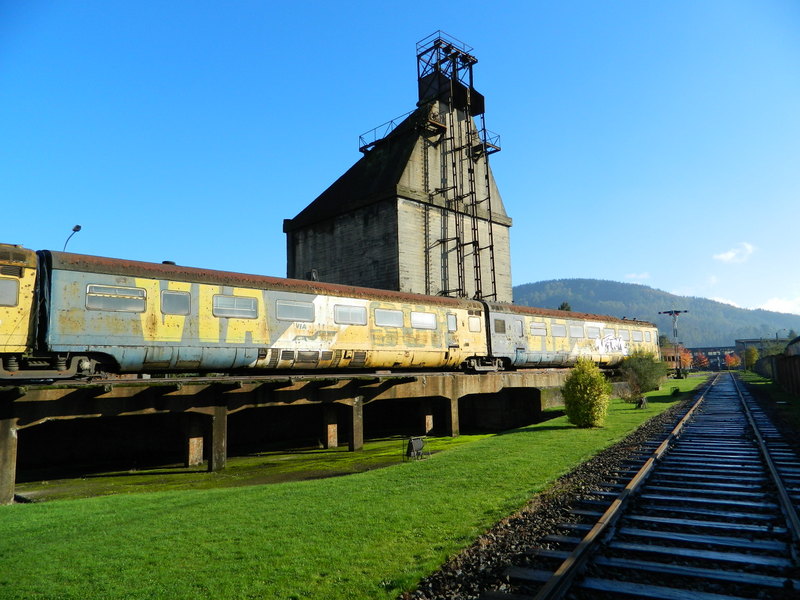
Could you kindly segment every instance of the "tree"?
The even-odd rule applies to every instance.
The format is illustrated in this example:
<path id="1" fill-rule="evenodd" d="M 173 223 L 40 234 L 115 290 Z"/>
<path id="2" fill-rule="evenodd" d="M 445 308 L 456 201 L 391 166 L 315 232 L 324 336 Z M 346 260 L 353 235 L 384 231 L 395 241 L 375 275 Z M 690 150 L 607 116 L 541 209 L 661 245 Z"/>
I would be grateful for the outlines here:
<path id="1" fill-rule="evenodd" d="M 702 352 L 697 352 L 694 356 L 693 361 L 694 367 L 700 369 L 704 369 L 708 367 L 709 363 L 708 357 Z"/>
<path id="2" fill-rule="evenodd" d="M 790 329 L 788 333 L 788 338 L 790 341 L 794 339 L 799 336 L 798 335 L 797 333 L 794 329 Z"/>
<path id="3" fill-rule="evenodd" d="M 683 346 L 680 350 L 679 359 L 681 368 L 688 369 L 692 364 L 692 355 L 690 351 Z"/>
<path id="4" fill-rule="evenodd" d="M 786 347 L 786 342 L 775 341 L 773 342 L 765 343 L 762 348 L 763 356 L 782 355 Z"/>
<path id="5" fill-rule="evenodd" d="M 759 353 L 757 348 L 753 346 L 748 346 L 745 351 L 745 369 L 751 370 L 759 358 Z"/>
<path id="6" fill-rule="evenodd" d="M 581 428 L 596 427 L 603 425 L 606 415 L 612 387 L 600 370 L 598 366 L 587 358 L 579 358 L 575 366 L 567 377 L 561 389 L 565 405 L 565 411 L 570 422 Z"/>
<path id="7" fill-rule="evenodd" d="M 628 386 L 628 392 L 625 396 L 626 401 L 633 402 L 637 400 L 645 393 L 658 389 L 663 378 L 667 376 L 668 368 L 667 364 L 657 359 L 653 354 L 636 350 L 623 360 L 620 370 Z"/>
<path id="8" fill-rule="evenodd" d="M 734 353 L 726 354 L 724 359 L 726 367 L 729 369 L 734 369 L 739 367 L 741 363 L 740 357 Z"/>
<path id="9" fill-rule="evenodd" d="M 558 310 L 567 311 L 572 311 L 572 309 L 570 305 L 567 301 L 564 301 L 559 305 Z"/>

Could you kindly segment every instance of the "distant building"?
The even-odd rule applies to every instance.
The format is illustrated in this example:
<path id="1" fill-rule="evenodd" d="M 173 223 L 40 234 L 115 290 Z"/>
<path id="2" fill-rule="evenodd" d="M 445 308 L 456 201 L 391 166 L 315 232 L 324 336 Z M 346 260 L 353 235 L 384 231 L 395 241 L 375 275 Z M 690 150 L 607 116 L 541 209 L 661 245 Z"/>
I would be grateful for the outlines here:
<path id="1" fill-rule="evenodd" d="M 728 355 L 736 353 L 736 348 L 732 346 L 728 346 L 726 347 L 709 347 L 689 348 L 689 350 L 692 354 L 694 356 L 701 353 L 708 359 L 708 370 L 722 370 L 726 368 L 725 357 Z"/>

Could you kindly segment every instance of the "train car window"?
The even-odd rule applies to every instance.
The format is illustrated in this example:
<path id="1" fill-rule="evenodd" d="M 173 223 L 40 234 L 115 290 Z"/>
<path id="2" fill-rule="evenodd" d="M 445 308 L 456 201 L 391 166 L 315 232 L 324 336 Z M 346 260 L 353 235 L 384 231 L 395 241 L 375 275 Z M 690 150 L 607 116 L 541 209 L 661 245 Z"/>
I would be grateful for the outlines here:
<path id="1" fill-rule="evenodd" d="M 86 299 L 86 308 L 92 310 L 99 310 L 125 312 L 144 312 L 146 308 L 146 290 L 142 288 L 132 288 L 91 284 L 87 286 Z"/>
<path id="2" fill-rule="evenodd" d="M 256 319 L 258 315 L 257 299 L 253 297 L 248 297 L 224 295 L 214 295 L 212 301 L 212 314 L 216 317 L 221 317 L 251 319 Z"/>
<path id="3" fill-rule="evenodd" d="M 567 329 L 565 325 L 561 324 L 551 324 L 551 332 L 553 337 L 567 337 Z"/>
<path id="4" fill-rule="evenodd" d="M 582 325 L 569 325 L 570 338 L 584 338 L 584 330 Z"/>
<path id="5" fill-rule="evenodd" d="M 608 328 L 603 330 L 603 337 L 616 337 L 616 331 L 613 329 L 608 329 Z"/>
<path id="6" fill-rule="evenodd" d="M 161 311 L 163 314 L 180 315 L 186 315 L 190 314 L 191 300 L 191 295 L 187 292 L 164 290 L 161 293 Z"/>
<path id="7" fill-rule="evenodd" d="M 652 341 L 651 332 L 647 331 L 644 334 L 646 343 L 647 342 L 651 342 Z"/>
<path id="8" fill-rule="evenodd" d="M 524 325 L 523 321 L 519 320 L 515 321 L 515 331 L 517 336 L 520 337 L 524 337 Z"/>
<path id="9" fill-rule="evenodd" d="M 419 329 L 436 329 L 436 316 L 434 313 L 420 312 L 411 311 L 411 327 Z"/>
<path id="10" fill-rule="evenodd" d="M 541 322 L 532 322 L 530 326 L 530 332 L 532 336 L 546 337 L 547 333 L 546 328 L 546 324 Z"/>
<path id="11" fill-rule="evenodd" d="M 468 320 L 469 332 L 481 332 L 481 325 L 482 319 L 478 316 L 469 316 Z"/>
<path id="12" fill-rule="evenodd" d="M 336 324 L 367 325 L 367 313 L 366 308 L 362 306 L 340 305 L 334 305 L 334 320 Z"/>
<path id="13" fill-rule="evenodd" d="M 455 332 L 458 328 L 457 323 L 457 319 L 455 314 L 447 313 L 447 324 L 449 332 Z"/>
<path id="14" fill-rule="evenodd" d="M 401 310 L 375 309 L 374 312 L 375 325 L 383 327 L 403 327 L 403 314 Z"/>
<path id="15" fill-rule="evenodd" d="M 600 339 L 600 328 L 593 326 L 587 326 L 586 331 L 587 337 L 590 339 Z"/>
<path id="16" fill-rule="evenodd" d="M 502 334 L 506 334 L 506 324 L 505 320 L 501 319 L 494 319 L 494 327 L 495 333 Z"/>
<path id="17" fill-rule="evenodd" d="M 14 279 L 0 279 L 0 306 L 16 306 L 18 302 L 19 286 L 18 280 Z"/>
<path id="18" fill-rule="evenodd" d="M 620 329 L 619 331 L 619 335 L 622 340 L 630 340 L 630 331 L 626 329 Z"/>
<path id="19" fill-rule="evenodd" d="M 643 340 L 643 332 L 638 330 L 633 330 L 632 333 L 632 337 L 633 341 L 638 342 L 642 342 Z"/>
<path id="20" fill-rule="evenodd" d="M 285 300 L 276 300 L 276 317 L 278 320 L 298 322 L 313 322 L 315 318 L 315 311 L 313 303 L 308 302 Z"/>

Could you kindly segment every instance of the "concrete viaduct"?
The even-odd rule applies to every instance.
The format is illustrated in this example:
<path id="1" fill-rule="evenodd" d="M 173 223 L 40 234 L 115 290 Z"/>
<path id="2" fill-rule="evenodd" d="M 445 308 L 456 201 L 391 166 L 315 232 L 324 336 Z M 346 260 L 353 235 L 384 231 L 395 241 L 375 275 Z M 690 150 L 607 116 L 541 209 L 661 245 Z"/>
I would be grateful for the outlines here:
<path id="1" fill-rule="evenodd" d="M 338 447 L 340 438 L 346 438 L 350 451 L 361 450 L 364 438 L 364 409 L 372 403 L 405 402 L 404 409 L 418 413 L 415 435 L 429 435 L 434 428 L 456 437 L 465 417 L 487 429 L 502 430 L 535 422 L 541 409 L 561 404 L 560 389 L 568 370 L 544 369 L 484 374 L 434 373 L 356 375 L 299 375 L 169 379 L 124 379 L 82 383 L 55 383 L 0 387 L 0 505 L 13 502 L 17 463 L 17 431 L 50 421 L 152 414 L 180 414 L 184 424 L 182 429 L 185 466 L 202 464 L 205 449 L 209 471 L 222 470 L 226 464 L 228 440 L 228 415 L 258 407 L 285 407 L 314 404 L 321 406 L 323 415 L 318 429 L 325 448 Z M 434 424 L 434 414 L 441 421 Z"/>

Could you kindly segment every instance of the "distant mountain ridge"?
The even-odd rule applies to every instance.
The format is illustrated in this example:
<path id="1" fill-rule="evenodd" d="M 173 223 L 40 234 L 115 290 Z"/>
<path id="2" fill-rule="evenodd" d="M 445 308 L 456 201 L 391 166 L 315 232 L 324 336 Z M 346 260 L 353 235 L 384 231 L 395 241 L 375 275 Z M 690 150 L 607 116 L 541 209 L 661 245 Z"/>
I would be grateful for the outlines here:
<path id="1" fill-rule="evenodd" d="M 678 325 L 679 341 L 689 347 L 733 346 L 736 339 L 749 339 L 787 337 L 790 331 L 800 332 L 800 315 L 796 315 L 760 310 L 741 309 L 724 303 L 703 298 L 678 296 L 640 284 L 591 279 L 559 279 L 513 286 L 514 303 L 521 305 L 557 309 L 562 302 L 567 302 L 573 311 L 599 314 L 623 318 L 645 320 L 656 324 L 661 334 L 666 334 L 672 341 L 672 318 L 658 313 L 669 310 L 689 310 L 679 316 Z"/>

